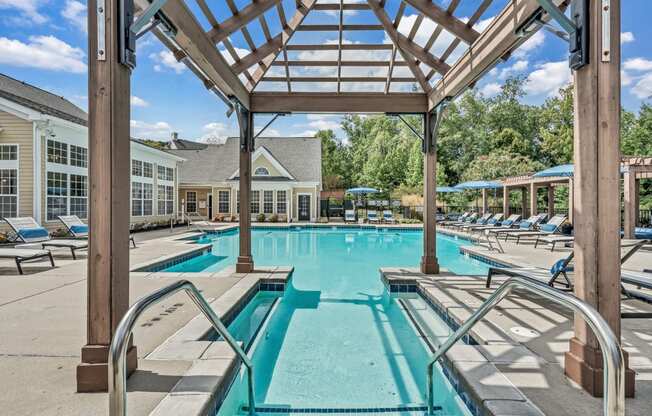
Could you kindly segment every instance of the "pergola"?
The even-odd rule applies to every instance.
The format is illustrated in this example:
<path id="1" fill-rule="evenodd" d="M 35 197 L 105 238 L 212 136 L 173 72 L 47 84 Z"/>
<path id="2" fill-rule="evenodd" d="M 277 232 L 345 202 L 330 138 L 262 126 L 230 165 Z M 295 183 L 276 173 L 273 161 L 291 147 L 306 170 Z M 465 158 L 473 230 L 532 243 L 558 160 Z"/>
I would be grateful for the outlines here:
<path id="1" fill-rule="evenodd" d="M 90 243 L 88 266 L 88 307 L 87 340 L 77 372 L 78 391 L 106 390 L 108 348 L 116 326 L 129 305 L 129 168 L 130 76 L 136 61 L 136 37 L 151 29 L 164 45 L 237 114 L 240 126 L 240 243 L 237 272 L 253 271 L 249 207 L 251 183 L 251 153 L 254 147 L 253 114 L 286 112 L 417 113 L 424 118 L 424 249 L 420 269 L 427 274 L 439 273 L 435 244 L 436 134 L 443 107 L 510 54 L 544 23 L 555 17 L 569 34 L 575 89 L 575 260 L 576 295 L 597 308 L 620 337 L 619 201 L 611 196 L 619 192 L 620 64 L 620 0 L 575 0 L 577 10 L 569 21 L 556 6 L 564 10 L 571 0 L 495 0 L 505 6 L 481 32 L 476 25 L 493 0 L 476 1 L 477 9 L 467 20 L 455 15 L 460 0 L 450 0 L 446 9 L 429 0 L 360 1 L 272 0 L 241 1 L 121 0 L 89 0 L 89 70 Z M 601 394 L 602 362 L 595 337 L 582 319 L 575 319 L 575 334 L 566 357 L 566 373 L 593 394 Z M 337 41 L 302 43 L 302 32 L 332 31 Z M 338 24 L 308 24 L 303 22 L 310 13 L 336 13 Z M 372 24 L 347 23 L 347 13 L 354 11 L 370 13 L 378 20 Z M 367 33 L 384 32 L 390 41 L 371 44 L 348 37 Z M 296 59 L 298 52 L 331 52 L 331 58 L 312 61 Z M 332 76 L 299 76 L 310 67 L 333 68 Z M 414 41 L 427 21 L 435 22 L 425 44 Z M 249 50 L 244 56 L 233 45 L 234 37 L 243 37 Z M 417 17 L 407 32 L 400 24 L 406 11 Z M 365 76 L 351 76 L 354 68 L 384 68 Z M 432 46 L 447 37 L 453 40 L 436 55 Z M 386 53 L 384 59 L 357 58 L 371 51 Z M 129 368 L 136 368 L 135 346 L 129 348 Z M 627 371 L 628 393 L 633 394 L 634 373 Z M 399 4 L 393 16 L 388 13 L 392 4 Z M 263 33 L 259 43 L 256 33 Z"/>

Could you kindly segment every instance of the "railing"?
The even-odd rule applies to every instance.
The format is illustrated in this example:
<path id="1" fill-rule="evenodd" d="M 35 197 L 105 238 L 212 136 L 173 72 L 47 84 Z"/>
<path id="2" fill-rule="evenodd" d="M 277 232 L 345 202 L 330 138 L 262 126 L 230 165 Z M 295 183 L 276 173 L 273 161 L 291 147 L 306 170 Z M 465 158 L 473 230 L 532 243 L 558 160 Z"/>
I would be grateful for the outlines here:
<path id="1" fill-rule="evenodd" d="M 427 395 L 428 415 L 433 415 L 434 405 L 433 378 L 434 366 L 438 360 L 480 320 L 514 289 L 523 289 L 534 293 L 554 302 L 565 306 L 580 314 L 590 327 L 598 340 L 603 357 L 604 365 L 604 415 L 611 416 L 625 416 L 625 393 L 624 380 L 625 374 L 624 357 L 617 338 L 603 317 L 591 306 L 574 296 L 560 291 L 540 282 L 521 276 L 514 276 L 501 285 L 479 308 L 471 317 L 467 320 L 440 346 L 431 359 L 427 367 Z"/>
<path id="2" fill-rule="evenodd" d="M 118 325 L 110 347 L 108 369 L 109 409 L 109 416 L 126 416 L 126 370 L 125 366 L 126 354 L 134 324 L 143 312 L 160 301 L 182 290 L 186 292 L 210 322 L 218 334 L 232 347 L 247 369 L 248 381 L 248 394 L 249 414 L 253 415 L 255 411 L 255 401 L 253 379 L 253 367 L 252 363 L 238 343 L 231 335 L 197 288 L 190 282 L 186 280 L 181 280 L 170 285 L 164 287 L 136 301 L 129 309 Z"/>

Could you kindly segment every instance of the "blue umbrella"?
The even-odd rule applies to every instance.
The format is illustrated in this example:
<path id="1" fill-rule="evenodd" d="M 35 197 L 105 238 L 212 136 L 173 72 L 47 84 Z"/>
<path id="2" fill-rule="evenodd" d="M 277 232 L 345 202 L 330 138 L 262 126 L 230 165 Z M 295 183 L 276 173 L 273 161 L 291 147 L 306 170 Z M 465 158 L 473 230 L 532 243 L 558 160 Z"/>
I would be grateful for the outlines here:
<path id="1" fill-rule="evenodd" d="M 380 191 L 378 190 L 373 188 L 365 187 L 357 187 L 355 188 L 351 188 L 346 190 L 346 193 L 357 194 L 364 194 L 377 193 Z"/>
<path id="2" fill-rule="evenodd" d="M 469 182 L 464 182 L 457 185 L 454 188 L 463 190 L 468 189 L 478 190 L 479 189 L 498 189 L 503 187 L 501 183 L 496 181 L 467 181 Z"/>
<path id="3" fill-rule="evenodd" d="M 441 186 L 436 188 L 437 193 L 458 193 L 463 191 L 454 187 L 445 186 Z"/>
<path id="4" fill-rule="evenodd" d="M 565 165 L 560 165 L 549 168 L 541 171 L 534 174 L 533 177 L 572 177 L 574 174 L 574 164 L 563 164 Z"/>

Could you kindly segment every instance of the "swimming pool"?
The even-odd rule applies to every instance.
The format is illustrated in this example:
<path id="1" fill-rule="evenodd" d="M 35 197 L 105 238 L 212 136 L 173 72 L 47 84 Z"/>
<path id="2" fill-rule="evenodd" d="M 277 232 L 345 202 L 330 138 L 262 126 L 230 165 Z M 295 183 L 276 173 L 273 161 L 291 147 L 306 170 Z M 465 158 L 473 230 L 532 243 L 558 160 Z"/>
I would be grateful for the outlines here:
<path id="1" fill-rule="evenodd" d="M 391 231 L 356 229 L 257 229 L 252 232 L 252 245 L 255 262 L 260 265 L 293 265 L 295 269 L 291 283 L 260 331 L 250 351 L 254 365 L 256 401 L 258 407 L 282 406 L 297 409 L 357 409 L 394 409 L 407 405 L 417 406 L 425 404 L 425 368 L 430 352 L 410 322 L 399 302 L 389 294 L 379 278 L 378 268 L 382 266 L 413 266 L 418 265 L 422 250 L 422 234 L 418 231 Z M 480 274 L 486 272 L 486 265 L 460 255 L 459 248 L 465 241 L 438 235 L 437 247 L 440 265 L 460 274 Z M 213 255 L 225 258 L 209 266 L 206 270 L 218 270 L 234 263 L 238 248 L 236 232 L 210 237 L 202 242 L 213 242 Z M 465 415 L 468 411 L 442 374 L 438 373 L 435 384 L 437 404 L 445 415 Z M 237 378 L 217 415 L 234 415 L 246 402 L 244 380 Z M 446 335 L 450 331 L 440 319 L 439 324 Z M 418 414 L 406 411 L 390 413 L 410 415 Z M 413 308 L 427 307 L 418 303 Z"/>

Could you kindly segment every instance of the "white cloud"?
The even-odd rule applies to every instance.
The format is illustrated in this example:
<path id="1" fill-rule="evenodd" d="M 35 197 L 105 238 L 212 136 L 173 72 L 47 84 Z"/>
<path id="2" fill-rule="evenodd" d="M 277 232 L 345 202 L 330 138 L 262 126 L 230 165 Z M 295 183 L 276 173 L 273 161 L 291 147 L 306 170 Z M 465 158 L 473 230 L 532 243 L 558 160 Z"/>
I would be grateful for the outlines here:
<path id="1" fill-rule="evenodd" d="M 130 99 L 130 102 L 132 106 L 137 107 L 145 107 L 149 106 L 149 103 L 145 100 L 137 96 L 132 95 Z"/>
<path id="2" fill-rule="evenodd" d="M 621 35 L 621 44 L 624 44 L 634 42 L 635 40 L 634 34 L 631 32 L 622 32 Z"/>
<path id="3" fill-rule="evenodd" d="M 140 138 L 164 140 L 168 140 L 173 129 L 169 123 L 162 121 L 151 123 L 138 120 L 131 120 L 130 124 L 132 136 Z"/>
<path id="4" fill-rule="evenodd" d="M 70 22 L 84 32 L 87 32 L 87 6 L 79 1 L 71 0 L 67 0 L 63 10 L 61 12 L 61 16 L 68 20 Z"/>
<path id="5" fill-rule="evenodd" d="M 19 11 L 23 17 L 27 19 L 29 22 L 37 24 L 43 24 L 49 19 L 44 15 L 38 12 L 38 5 L 43 2 L 39 0 L 0 0 L 0 10 L 5 9 L 13 9 Z"/>
<path id="6" fill-rule="evenodd" d="M 526 60 L 518 60 L 511 65 L 498 71 L 498 78 L 503 79 L 507 79 L 511 74 L 519 73 L 527 69 L 530 63 Z"/>
<path id="7" fill-rule="evenodd" d="M 23 43 L 22 41 L 9 39 L 5 37 L 0 37 L 0 63 L 16 66 L 37 68 L 49 70 L 77 73 L 85 73 L 88 67 L 84 61 L 84 53 L 82 49 L 74 47 L 59 39 L 53 36 L 31 36 L 28 43 Z"/>
<path id="8" fill-rule="evenodd" d="M 483 86 L 480 90 L 480 91 L 483 95 L 487 97 L 491 97 L 501 92 L 501 85 L 497 83 L 490 83 Z"/>
<path id="9" fill-rule="evenodd" d="M 527 57 L 533 51 L 541 46 L 545 41 L 545 35 L 542 29 L 536 32 L 528 39 L 516 50 L 514 51 L 513 56 L 520 59 Z"/>
<path id="10" fill-rule="evenodd" d="M 176 60 L 172 52 L 164 50 L 157 53 L 153 53 L 148 56 L 155 62 L 154 70 L 161 73 L 164 69 L 164 67 L 171 69 L 178 74 L 182 73 L 186 68 L 184 64 Z"/>
<path id="11" fill-rule="evenodd" d="M 640 99 L 647 99 L 652 97 L 652 72 L 641 77 L 631 89 L 633 94 Z"/>
<path id="12" fill-rule="evenodd" d="M 553 95 L 557 94 L 559 89 L 567 85 L 571 82 L 571 72 L 569 67 L 567 61 L 561 61 L 559 62 L 550 62 L 540 65 L 537 70 L 533 71 L 527 78 L 524 88 L 526 93 L 536 95 L 544 94 L 549 95 Z"/>
<path id="13" fill-rule="evenodd" d="M 621 70 L 621 85 L 623 86 L 627 86 L 631 85 L 633 81 L 633 77 L 628 73 L 624 70 Z"/>
<path id="14" fill-rule="evenodd" d="M 291 138 L 292 137 L 313 137 L 316 135 L 317 131 L 315 130 L 304 130 L 304 131 L 292 134 Z"/>
<path id="15" fill-rule="evenodd" d="M 648 71 L 652 70 L 652 61 L 644 58 L 632 58 L 627 60 L 623 63 L 623 67 L 625 70 L 638 71 Z"/>
<path id="16" fill-rule="evenodd" d="M 236 129 L 228 127 L 225 123 L 219 122 L 212 122 L 203 126 L 202 130 L 206 132 L 198 141 L 218 144 L 225 143 L 227 137 L 237 135 Z"/>
<path id="17" fill-rule="evenodd" d="M 226 49 L 220 48 L 219 50 L 229 65 L 231 65 L 235 62 L 233 57 L 232 56 Z M 237 48 L 233 47 L 236 53 L 239 58 L 242 58 L 248 55 L 250 52 L 249 50 L 241 48 Z"/>

